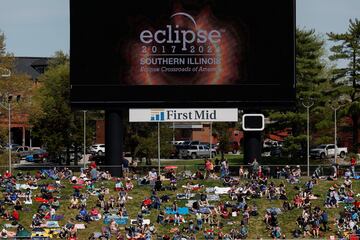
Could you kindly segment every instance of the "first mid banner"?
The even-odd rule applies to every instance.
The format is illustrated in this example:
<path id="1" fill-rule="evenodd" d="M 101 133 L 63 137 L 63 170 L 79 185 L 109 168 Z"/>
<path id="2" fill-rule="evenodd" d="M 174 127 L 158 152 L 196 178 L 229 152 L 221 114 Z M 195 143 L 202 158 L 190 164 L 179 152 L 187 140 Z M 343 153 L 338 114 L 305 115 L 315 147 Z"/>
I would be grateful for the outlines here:
<path id="1" fill-rule="evenodd" d="M 193 109 L 187 108 L 165 109 L 161 109 L 156 108 L 152 109 L 129 109 L 129 121 L 132 122 L 238 122 L 238 108 L 209 108 Z"/>

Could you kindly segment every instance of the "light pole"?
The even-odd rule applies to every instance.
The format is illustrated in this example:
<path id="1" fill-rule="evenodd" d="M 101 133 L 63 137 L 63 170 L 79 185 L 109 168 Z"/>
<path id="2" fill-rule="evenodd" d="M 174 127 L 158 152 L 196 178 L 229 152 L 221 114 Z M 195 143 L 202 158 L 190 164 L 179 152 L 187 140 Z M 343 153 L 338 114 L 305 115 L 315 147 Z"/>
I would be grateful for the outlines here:
<path id="1" fill-rule="evenodd" d="M 310 98 L 305 101 L 302 98 L 302 104 L 307 110 L 307 174 L 308 178 L 310 176 L 309 161 L 309 110 L 314 104 L 314 102 L 312 98 Z"/>
<path id="2" fill-rule="evenodd" d="M 337 110 L 342 106 L 340 105 L 335 103 L 334 105 L 330 104 L 330 106 L 334 111 L 334 162 L 336 165 L 337 161 Z"/>
<path id="3" fill-rule="evenodd" d="M 158 135 L 157 133 L 158 137 L 158 176 L 160 176 L 160 151 L 161 153 L 160 148 L 160 122 L 158 122 Z"/>
<path id="4" fill-rule="evenodd" d="M 83 128 L 84 129 L 83 136 L 83 146 L 84 144 L 83 148 L 84 146 L 83 153 L 83 168 L 85 171 L 86 163 L 85 164 L 86 156 L 86 112 L 88 111 L 84 110 L 83 111 L 83 122 L 84 120 L 83 125 L 84 125 Z"/>
<path id="5" fill-rule="evenodd" d="M 12 171 L 12 167 L 11 144 L 11 107 L 12 95 L 8 95 L 6 99 L 5 97 L 5 101 L 7 98 L 7 103 L 6 100 L 5 102 L 3 97 L 1 97 L 0 106 L 8 111 L 8 152 L 9 170 L 10 174 Z M 19 95 L 18 94 L 16 100 L 19 101 L 21 96 Z"/>

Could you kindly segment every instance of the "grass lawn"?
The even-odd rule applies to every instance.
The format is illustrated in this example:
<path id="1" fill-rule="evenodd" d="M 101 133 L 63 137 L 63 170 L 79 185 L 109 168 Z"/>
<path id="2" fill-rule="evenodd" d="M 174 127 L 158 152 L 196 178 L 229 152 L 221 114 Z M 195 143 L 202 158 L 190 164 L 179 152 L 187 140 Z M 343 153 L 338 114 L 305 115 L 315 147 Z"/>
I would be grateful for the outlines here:
<path id="1" fill-rule="evenodd" d="M 282 208 L 282 200 L 276 200 L 270 201 L 266 199 L 252 199 L 247 202 L 251 206 L 253 202 L 258 206 L 259 214 L 257 217 L 251 217 L 249 225 L 249 239 L 253 239 L 261 237 L 264 239 L 269 237 L 269 233 L 266 229 L 262 219 L 267 208 L 274 207 Z M 134 198 L 128 201 L 126 208 L 129 214 L 130 218 L 135 218 L 140 209 L 140 202 L 151 195 L 151 186 L 138 186 L 134 180 L 134 188 L 128 195 Z M 61 181 L 67 187 L 60 190 L 61 202 L 61 206 L 56 214 L 64 214 L 66 219 L 59 221 L 61 227 L 70 219 L 74 219 L 79 210 L 69 210 L 67 207 L 70 201 L 69 199 L 73 192 L 73 188 L 71 187 L 70 183 L 66 181 Z M 279 224 L 284 234 L 291 239 L 291 233 L 296 227 L 296 218 L 301 215 L 302 209 L 296 209 L 279 215 Z M 322 196 L 317 200 L 312 200 L 312 206 L 319 206 L 323 208 L 324 199 L 328 188 L 333 184 L 341 185 L 342 179 L 336 182 L 322 181 L 314 187 L 314 193 Z M 20 222 L 26 229 L 30 229 L 31 220 L 39 205 L 35 200 L 33 205 L 25 205 L 28 209 L 25 211 L 20 212 Z M 102 221 L 88 223 L 86 230 L 78 230 L 78 239 L 87 239 L 92 232 L 99 231 L 104 225 Z M 168 233 L 172 226 L 161 226 L 156 224 L 157 210 L 152 209 L 150 215 L 144 218 L 150 218 L 152 223 L 154 223 L 159 233 L 162 234 Z M 221 220 L 224 225 L 224 232 L 230 231 L 230 229 L 238 227 L 242 216 Z M 221 186 L 220 180 L 193 180 L 194 184 L 198 183 L 207 186 Z M 106 200 L 111 195 L 118 196 L 114 189 L 114 181 L 102 181 L 101 184 L 103 184 L 110 189 L 110 194 L 106 196 Z M 336 209 L 328 209 L 330 223 L 334 223 L 334 220 L 343 208 Z M 296 185 L 286 184 L 286 188 L 290 201 L 297 192 L 294 188 Z M 172 191 L 159 192 L 160 197 L 165 194 L 171 196 L 171 201 L 161 207 L 170 206 L 175 198 L 176 192 Z M 88 205 L 87 209 L 90 210 L 95 204 L 97 197 L 91 195 L 88 200 Z M 178 182 L 178 188 L 179 192 L 183 192 L 182 186 L 187 182 L 183 180 Z M 359 194 L 360 188 L 358 182 L 354 182 L 354 192 Z M 227 195 L 221 195 L 221 201 L 231 201 Z M 187 200 L 178 200 L 179 207 L 184 206 Z M 187 215 L 186 220 L 193 219 L 196 223 L 194 215 Z M 53 182 L 50 180 L 42 180 L 39 184 Z M 33 190 L 33 196 L 39 194 L 40 190 Z M 334 230 L 326 233 L 326 236 L 334 235 Z M 275 179 L 274 182 L 278 185 L 282 180 Z M 199 240 L 204 238 L 202 234 L 198 233 Z M 302 179 L 302 183 L 296 186 L 302 186 L 306 179 Z M 0 193 L 0 199 L 3 199 L 3 193 Z M 331 225 L 331 229 L 335 229 L 335 226 Z M 233 225 L 228 224 L 228 222 L 233 222 Z M 12 209 L 8 205 L 7 209 Z M 100 183 L 95 184 L 99 187 Z M 209 227 L 207 224 L 203 226 Z M 201 194 L 201 191 L 196 194 Z M 2 223 L 6 223 L 4 220 Z M 84 192 L 83 188 L 81 191 Z"/>

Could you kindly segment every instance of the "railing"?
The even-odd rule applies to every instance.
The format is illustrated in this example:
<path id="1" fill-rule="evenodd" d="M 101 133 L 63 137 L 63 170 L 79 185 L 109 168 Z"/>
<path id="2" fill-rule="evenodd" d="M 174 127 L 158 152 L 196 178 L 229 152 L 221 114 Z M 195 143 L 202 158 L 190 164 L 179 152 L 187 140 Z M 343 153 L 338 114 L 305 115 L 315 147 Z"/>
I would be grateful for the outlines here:
<path id="1" fill-rule="evenodd" d="M 14 166 L 13 170 L 14 172 L 19 171 L 25 172 L 28 171 L 35 171 L 43 169 L 53 169 L 54 167 L 61 168 L 68 168 L 74 172 L 80 172 L 84 165 L 71 165 L 37 164 L 32 164 L 30 165 L 18 165 Z M 301 171 L 302 175 L 306 175 L 307 165 L 261 165 L 262 170 L 263 174 L 269 175 L 272 177 L 277 177 L 277 171 L 281 170 L 287 166 L 288 166 L 292 169 L 300 166 Z M 178 165 L 174 162 L 175 163 L 170 165 L 177 167 L 173 170 L 178 173 L 181 172 L 190 171 L 193 173 L 198 170 L 205 171 L 204 164 Z M 146 174 L 153 169 L 158 170 L 158 166 L 154 164 L 155 165 L 144 165 L 135 167 L 131 166 L 129 168 L 131 172 L 138 174 Z M 316 168 L 320 167 L 320 175 L 324 175 L 323 176 L 332 174 L 333 168 L 330 164 L 326 164 L 318 165 L 310 165 L 310 175 L 314 172 Z M 243 167 L 244 171 L 246 168 L 251 174 L 252 167 L 248 165 L 235 165 L 233 164 L 229 166 L 229 176 L 239 176 L 239 168 Z M 121 172 L 121 165 L 99 165 L 100 170 L 106 170 L 117 169 Z M 338 175 L 343 176 L 346 169 L 350 169 L 350 165 L 338 165 Z M 0 167 L 0 173 L 4 173 L 8 168 L 7 164 Z M 214 170 L 215 174 L 220 172 L 220 166 L 215 165 Z M 166 172 L 165 166 L 161 166 L 161 171 Z M 355 171 L 360 171 L 360 166 L 356 166 Z"/>

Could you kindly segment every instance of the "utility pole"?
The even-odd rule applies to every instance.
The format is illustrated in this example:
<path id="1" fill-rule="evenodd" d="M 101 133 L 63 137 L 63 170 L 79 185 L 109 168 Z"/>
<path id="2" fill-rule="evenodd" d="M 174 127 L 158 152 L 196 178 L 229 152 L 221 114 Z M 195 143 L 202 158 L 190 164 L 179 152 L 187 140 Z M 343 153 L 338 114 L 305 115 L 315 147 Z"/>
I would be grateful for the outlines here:
<path id="1" fill-rule="evenodd" d="M 310 171 L 309 167 L 310 163 L 309 158 L 310 160 L 309 153 L 309 121 L 309 110 L 314 104 L 314 102 L 312 98 L 311 98 L 304 102 L 302 98 L 302 104 L 307 110 L 307 174 L 308 178 L 310 175 Z"/>

